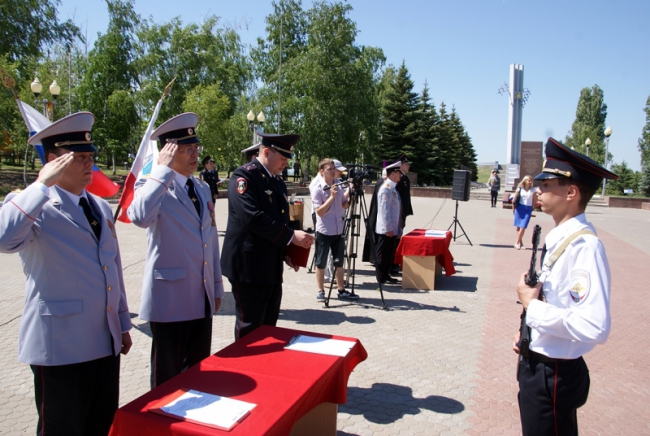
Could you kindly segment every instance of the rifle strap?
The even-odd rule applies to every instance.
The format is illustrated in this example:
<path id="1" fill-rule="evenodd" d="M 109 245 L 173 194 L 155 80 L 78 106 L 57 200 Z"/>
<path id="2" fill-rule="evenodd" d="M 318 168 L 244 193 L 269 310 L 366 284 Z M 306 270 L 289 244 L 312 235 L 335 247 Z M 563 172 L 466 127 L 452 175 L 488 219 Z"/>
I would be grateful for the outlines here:
<path id="1" fill-rule="evenodd" d="M 550 269 L 554 264 L 560 257 L 564 252 L 567 247 L 573 240 L 582 235 L 588 234 L 590 235 L 597 236 L 593 231 L 585 229 L 586 230 L 581 230 L 570 235 L 566 238 L 560 246 L 551 253 L 551 255 L 544 259 L 544 266 Z"/>

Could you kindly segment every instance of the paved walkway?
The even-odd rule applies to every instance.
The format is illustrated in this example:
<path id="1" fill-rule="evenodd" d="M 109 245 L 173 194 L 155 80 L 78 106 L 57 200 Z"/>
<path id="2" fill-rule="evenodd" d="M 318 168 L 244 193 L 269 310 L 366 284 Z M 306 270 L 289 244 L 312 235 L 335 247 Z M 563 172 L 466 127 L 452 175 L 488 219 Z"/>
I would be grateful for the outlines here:
<path id="1" fill-rule="evenodd" d="M 515 237 L 510 210 L 490 208 L 487 201 L 473 200 L 459 205 L 459 218 L 474 246 L 463 237 L 451 244 L 458 274 L 438 279 L 436 291 L 404 291 L 398 286 L 386 286 L 385 294 L 390 311 L 342 304 L 335 300 L 329 310 L 316 302 L 315 276 L 302 269 L 297 273 L 286 270 L 283 305 L 278 326 L 358 337 L 367 349 L 370 357 L 356 368 L 350 377 L 348 403 L 339 407 L 338 435 L 440 435 L 520 434 L 515 379 L 516 356 L 510 349 L 512 336 L 518 328 L 521 306 L 517 305 L 514 287 L 519 273 L 526 269 L 532 252 L 513 250 Z M 648 340 L 650 301 L 645 295 L 647 284 L 644 273 L 650 264 L 650 213 L 643 210 L 594 208 L 588 216 L 597 229 L 607 249 L 613 276 L 612 304 L 613 326 L 609 341 L 586 356 L 592 379 L 590 398 L 579 414 L 581 435 L 629 435 L 650 433 L 647 416 L 650 380 Z M 4 352 L 0 358 L 0 434 L 34 434 L 36 420 L 30 368 L 17 360 L 17 340 L 23 300 L 24 277 L 18 255 L 0 254 L 0 344 Z M 145 232 L 135 226 L 118 223 L 117 230 L 122 252 L 125 278 L 134 325 L 132 351 L 122 359 L 121 405 L 148 391 L 150 332 L 148 325 L 137 318 L 146 246 Z M 415 215 L 407 220 L 407 229 L 427 227 L 446 229 L 452 221 L 455 204 L 452 200 L 413 198 Z M 213 352 L 233 342 L 234 305 L 228 284 L 226 298 L 214 323 Z M 379 307 L 380 301 L 369 265 L 357 264 L 357 292 L 365 303 Z M 226 221 L 227 199 L 217 201 L 217 224 L 223 237 Z M 552 220 L 539 212 L 532 222 L 542 225 L 544 236 L 552 227 Z"/>

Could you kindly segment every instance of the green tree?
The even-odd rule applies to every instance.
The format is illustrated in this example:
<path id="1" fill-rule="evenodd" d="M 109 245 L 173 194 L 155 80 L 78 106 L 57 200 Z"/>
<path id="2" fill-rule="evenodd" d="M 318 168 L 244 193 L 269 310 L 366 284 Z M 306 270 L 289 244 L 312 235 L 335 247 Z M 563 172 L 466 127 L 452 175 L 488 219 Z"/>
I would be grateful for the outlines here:
<path id="1" fill-rule="evenodd" d="M 643 129 L 641 138 L 639 138 L 638 143 L 638 148 L 641 155 L 641 161 L 642 167 L 650 162 L 650 95 L 646 102 L 646 107 L 643 109 L 646 114 L 646 123 Z"/>
<path id="2" fill-rule="evenodd" d="M 640 194 L 646 197 L 650 197 L 650 162 L 645 162 L 642 167 L 639 184 L 639 190 Z"/>
<path id="3" fill-rule="evenodd" d="M 36 58 L 42 53 L 43 49 L 58 43 L 71 45 L 76 38 L 82 39 L 79 28 L 70 20 L 61 23 L 57 16 L 57 8 L 60 4 L 60 0 L 1 0 L 0 5 L 0 55 L 6 56 L 9 61 L 20 62 L 22 67 L 26 67 L 29 58 Z"/>
<path id="4" fill-rule="evenodd" d="M 404 61 L 398 71 L 395 80 L 386 92 L 384 104 L 381 109 L 381 126 L 380 139 L 375 150 L 375 157 L 381 160 L 395 160 L 404 152 L 411 160 L 418 155 L 424 140 L 420 126 L 419 97 L 413 90 L 414 85 Z M 413 171 L 420 170 L 416 166 Z"/>
<path id="5" fill-rule="evenodd" d="M 139 140 L 137 137 L 139 122 L 133 122 L 131 108 L 135 103 L 132 96 L 126 97 L 125 93 L 131 93 L 137 85 L 134 61 L 136 59 L 135 32 L 140 20 L 134 9 L 134 0 L 106 0 L 110 18 L 106 34 L 99 36 L 88 57 L 88 63 L 79 88 L 79 95 L 81 106 L 95 115 L 94 134 L 97 142 L 100 146 L 99 156 L 106 158 L 106 164 L 112 164 L 115 173 L 116 162 L 124 160 L 127 154 Z M 124 101 L 129 107 L 121 110 L 115 106 Z M 119 125 L 127 131 L 116 131 L 113 125 Z"/>
<path id="6" fill-rule="evenodd" d="M 591 145 L 589 151 L 589 157 L 601 164 L 604 164 L 605 158 L 605 135 L 604 135 L 607 112 L 607 106 L 604 102 L 604 94 L 602 90 L 597 84 L 590 88 L 582 88 L 576 111 L 576 118 L 568 135 L 565 140 L 565 145 L 581 153 L 586 154 L 585 142 L 587 138 L 591 138 Z M 612 158 L 611 152 L 607 160 L 609 163 Z"/>
<path id="7" fill-rule="evenodd" d="M 611 171 L 618 176 L 618 180 L 608 181 L 606 187 L 607 195 L 624 195 L 624 189 L 632 189 L 636 191 L 638 184 L 637 178 L 634 171 L 628 167 L 626 162 L 624 160 L 621 164 L 613 163 L 611 167 Z"/>
<path id="8" fill-rule="evenodd" d="M 378 78 L 378 72 L 384 61 L 383 53 L 379 49 L 357 45 L 355 41 L 357 32 L 356 25 L 349 17 L 351 6 L 341 3 L 316 2 L 307 13 L 302 10 L 299 2 L 282 2 L 274 4 L 275 14 L 267 18 L 267 39 L 258 41 L 258 48 L 253 51 L 253 58 L 259 60 L 257 72 L 265 84 L 258 93 L 259 102 L 267 109 L 267 131 L 295 132 L 302 136 L 297 148 L 308 170 L 312 158 L 335 157 L 345 162 L 354 161 L 362 155 L 367 157 L 377 134 L 378 106 L 375 89 Z M 280 75 L 280 53 L 282 53 L 282 74 Z M 282 49 L 280 52 L 280 35 L 282 35 Z M 278 122 L 278 110 L 282 114 Z"/>
<path id="9" fill-rule="evenodd" d="M 450 186 L 453 181 L 453 172 L 457 167 L 456 152 L 457 140 L 451 121 L 451 116 L 446 109 L 446 104 L 442 101 L 438 112 L 440 121 L 437 130 L 437 140 L 439 156 L 439 163 L 437 169 L 435 184 L 442 186 Z"/>
<path id="10" fill-rule="evenodd" d="M 225 167 L 227 163 L 238 157 L 240 150 L 231 149 L 227 147 L 227 132 L 226 125 L 230 117 L 231 107 L 231 101 L 221 89 L 220 83 L 212 85 L 199 85 L 188 93 L 183 104 L 183 112 L 195 112 L 199 117 L 199 123 L 196 130 L 201 142 L 205 149 L 204 153 L 212 156 L 220 167 Z"/>
<path id="11" fill-rule="evenodd" d="M 418 177 L 418 181 L 423 184 L 430 184 L 438 180 L 437 176 L 439 163 L 441 162 L 438 143 L 438 130 L 440 126 L 440 119 L 433 103 L 430 102 L 429 91 L 426 81 L 419 100 L 419 109 L 422 126 L 422 153 L 416 157 L 419 164 L 417 169 Z"/>
<path id="12" fill-rule="evenodd" d="M 472 180 L 476 181 L 478 177 L 478 169 L 476 163 L 476 154 L 470 137 L 466 131 L 454 107 L 452 107 L 452 112 L 449 121 L 451 130 L 453 131 L 455 137 L 454 154 L 455 166 L 462 165 L 470 169 L 472 176 Z"/>
<path id="13" fill-rule="evenodd" d="M 199 86 L 206 87 L 216 85 L 229 100 L 229 115 L 233 115 L 237 99 L 253 86 L 252 65 L 238 34 L 234 29 L 219 26 L 219 17 L 207 16 L 200 25 L 194 24 L 183 26 L 180 18 L 175 18 L 168 23 L 158 24 L 148 21 L 142 23 L 137 32 L 137 47 L 139 55 L 136 62 L 137 80 L 141 89 L 139 100 L 144 111 L 143 116 L 148 117 L 160 96 L 160 93 L 171 80 L 176 78 L 172 93 L 166 100 L 159 115 L 161 122 L 181 113 L 187 94 Z"/>

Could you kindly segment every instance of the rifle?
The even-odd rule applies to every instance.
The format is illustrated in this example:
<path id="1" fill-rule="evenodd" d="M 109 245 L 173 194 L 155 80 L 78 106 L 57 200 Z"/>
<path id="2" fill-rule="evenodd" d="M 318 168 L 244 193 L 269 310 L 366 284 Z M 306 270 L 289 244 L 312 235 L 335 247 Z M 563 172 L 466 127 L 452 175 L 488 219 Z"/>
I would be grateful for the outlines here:
<path id="1" fill-rule="evenodd" d="M 532 238 L 532 254 L 529 269 L 524 280 L 527 286 L 535 286 L 538 282 L 538 276 L 536 268 L 537 258 L 537 253 L 539 245 L 541 232 L 541 228 L 538 224 L 534 226 Z M 520 335 L 520 339 L 518 343 L 520 360 L 524 357 L 529 357 L 530 330 L 526 324 L 526 310 L 524 309 L 521 314 Z"/>

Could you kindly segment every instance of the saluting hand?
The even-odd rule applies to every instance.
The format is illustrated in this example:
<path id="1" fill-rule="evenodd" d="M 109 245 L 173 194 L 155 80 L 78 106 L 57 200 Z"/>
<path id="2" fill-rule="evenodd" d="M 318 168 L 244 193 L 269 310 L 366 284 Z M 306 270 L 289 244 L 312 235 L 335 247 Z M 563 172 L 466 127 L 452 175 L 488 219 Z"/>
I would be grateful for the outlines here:
<path id="1" fill-rule="evenodd" d="M 177 144 L 176 139 L 172 139 L 160 150 L 157 163 L 160 165 L 164 165 L 172 168 L 175 156 L 178 149 L 178 145 Z"/>
<path id="2" fill-rule="evenodd" d="M 66 168 L 72 163 L 74 156 L 73 151 L 60 156 L 49 162 L 40 170 L 39 175 L 36 181 L 44 184 L 45 186 L 50 187 L 57 183 L 61 178 Z"/>

